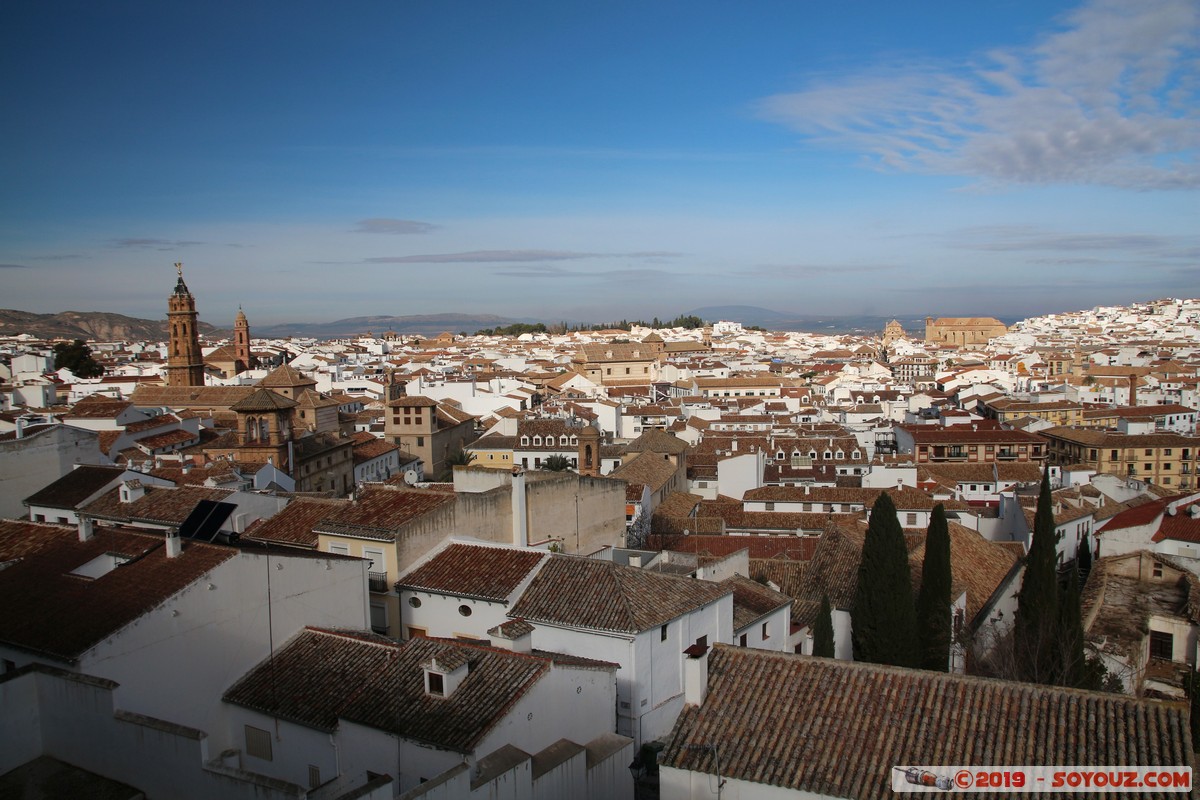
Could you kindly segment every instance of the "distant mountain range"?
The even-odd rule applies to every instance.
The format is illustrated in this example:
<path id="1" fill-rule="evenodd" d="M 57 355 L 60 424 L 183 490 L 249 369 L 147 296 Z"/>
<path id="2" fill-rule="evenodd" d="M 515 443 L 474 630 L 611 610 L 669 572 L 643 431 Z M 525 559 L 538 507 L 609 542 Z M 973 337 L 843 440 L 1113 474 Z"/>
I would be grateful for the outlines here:
<path id="1" fill-rule="evenodd" d="M 430 315 L 388 316 L 382 315 L 353 317 L 324 323 L 299 322 L 273 325 L 251 325 L 252 336 L 264 338 L 298 337 L 322 339 L 341 338 L 370 333 L 378 335 L 388 332 L 432 336 L 445 332 L 458 333 L 505 326 L 520 322 L 533 323 L 539 320 L 507 318 L 495 315 L 446 313 Z M 79 338 L 97 341 L 161 341 L 167 338 L 166 320 L 145 320 L 107 312 L 63 312 L 55 314 L 38 314 L 16 310 L 0 310 L 0 336 L 26 333 L 39 338 Z M 698 308 L 684 313 L 699 317 L 707 322 L 730 321 L 777 331 L 802 331 L 831 334 L 854 333 L 867 335 L 880 333 L 893 317 L 797 315 L 754 306 L 729 305 Z M 895 316 L 907 331 L 920 335 L 924 334 L 924 316 Z M 200 322 L 200 332 L 210 338 L 228 338 L 233 332 Z M 1017 318 L 1000 317 L 1001 321 L 1011 325 Z"/>
<path id="2" fill-rule="evenodd" d="M 167 322 L 163 320 L 146 320 L 109 312 L 83 312 L 69 311 L 50 314 L 39 314 L 16 310 L 0 309 L 0 335 L 13 336 L 23 334 L 45 339 L 80 339 L 96 341 L 164 341 L 167 337 Z M 201 333 L 207 335 L 215 330 L 212 325 L 202 322 L 197 325 Z"/>
<path id="3" fill-rule="evenodd" d="M 757 326 L 776 331 L 799 331 L 835 334 L 845 333 L 882 334 L 884 326 L 894 318 L 901 323 L 905 330 L 923 336 L 925 331 L 925 316 L 906 315 L 892 316 L 848 315 L 805 315 L 791 314 L 754 306 L 729 305 L 698 308 L 686 313 L 700 317 L 708 322 L 723 321 L 738 322 L 746 326 Z M 1018 317 L 997 317 L 1008 326 L 1022 318 Z M 934 316 L 952 316 L 952 314 L 940 313 Z"/>

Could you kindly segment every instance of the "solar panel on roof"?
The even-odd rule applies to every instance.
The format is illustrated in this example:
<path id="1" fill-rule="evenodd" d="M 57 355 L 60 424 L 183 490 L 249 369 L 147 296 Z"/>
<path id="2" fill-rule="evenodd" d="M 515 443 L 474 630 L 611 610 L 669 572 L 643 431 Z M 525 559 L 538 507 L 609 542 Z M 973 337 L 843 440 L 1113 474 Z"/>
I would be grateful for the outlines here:
<path id="1" fill-rule="evenodd" d="M 180 537 L 209 542 L 215 541 L 222 524 L 230 517 L 237 504 L 208 500 L 200 500 L 180 528 Z"/>

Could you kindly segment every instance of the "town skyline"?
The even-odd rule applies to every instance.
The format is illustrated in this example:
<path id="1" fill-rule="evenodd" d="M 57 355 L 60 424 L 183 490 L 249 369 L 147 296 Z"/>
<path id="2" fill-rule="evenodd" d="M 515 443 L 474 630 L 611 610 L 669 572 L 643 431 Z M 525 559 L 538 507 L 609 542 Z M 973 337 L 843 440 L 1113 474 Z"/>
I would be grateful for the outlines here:
<path id="1" fill-rule="evenodd" d="M 622 3 L 598 9 L 536 5 L 448 8 L 366 3 L 336 15 L 318 7 L 265 4 L 249 9 L 114 4 L 15 8 L 8 13 L 0 82 L 11 109 L 0 158 L 8 189 L 0 205 L 0 267 L 8 307 L 44 313 L 73 308 L 158 318 L 177 260 L 212 318 L 230 319 L 240 303 L 260 326 L 378 314 L 491 313 L 510 318 L 618 319 L 677 313 L 720 303 L 834 315 L 896 316 L 938 312 L 1013 317 L 1190 294 L 1199 277 L 1200 239 L 1193 231 L 1200 123 L 1195 116 L 1200 12 L 1187 0 L 1127 4 L 1101 0 L 954 8 L 871 4 L 858 15 L 784 2 L 735 10 L 704 3 L 681 14 Z"/>

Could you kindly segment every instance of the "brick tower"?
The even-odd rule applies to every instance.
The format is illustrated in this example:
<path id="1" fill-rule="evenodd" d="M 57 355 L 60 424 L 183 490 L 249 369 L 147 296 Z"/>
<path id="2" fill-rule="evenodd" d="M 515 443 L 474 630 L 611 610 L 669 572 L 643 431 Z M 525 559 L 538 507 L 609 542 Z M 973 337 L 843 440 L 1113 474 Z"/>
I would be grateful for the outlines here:
<path id="1" fill-rule="evenodd" d="M 178 278 L 176 286 L 168 301 L 169 345 L 166 372 L 167 386 L 204 386 L 204 365 L 198 336 L 197 317 L 194 298 L 182 278 L 182 263 L 176 263 Z"/>

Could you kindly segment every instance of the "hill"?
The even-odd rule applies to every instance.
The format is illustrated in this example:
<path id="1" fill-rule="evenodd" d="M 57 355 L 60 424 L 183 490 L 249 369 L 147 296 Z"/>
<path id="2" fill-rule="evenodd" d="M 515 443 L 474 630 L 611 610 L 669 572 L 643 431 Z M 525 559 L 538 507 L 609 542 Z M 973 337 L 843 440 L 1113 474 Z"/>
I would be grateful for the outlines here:
<path id="1" fill-rule="evenodd" d="M 0 309 L 0 335 L 12 336 L 25 334 L 44 339 L 80 339 L 96 341 L 161 341 L 167 339 L 167 322 L 163 320 L 145 320 L 114 313 L 68 311 L 51 314 L 39 314 L 17 310 Z M 215 330 L 212 325 L 201 322 L 199 328 L 201 334 L 208 334 Z"/>

